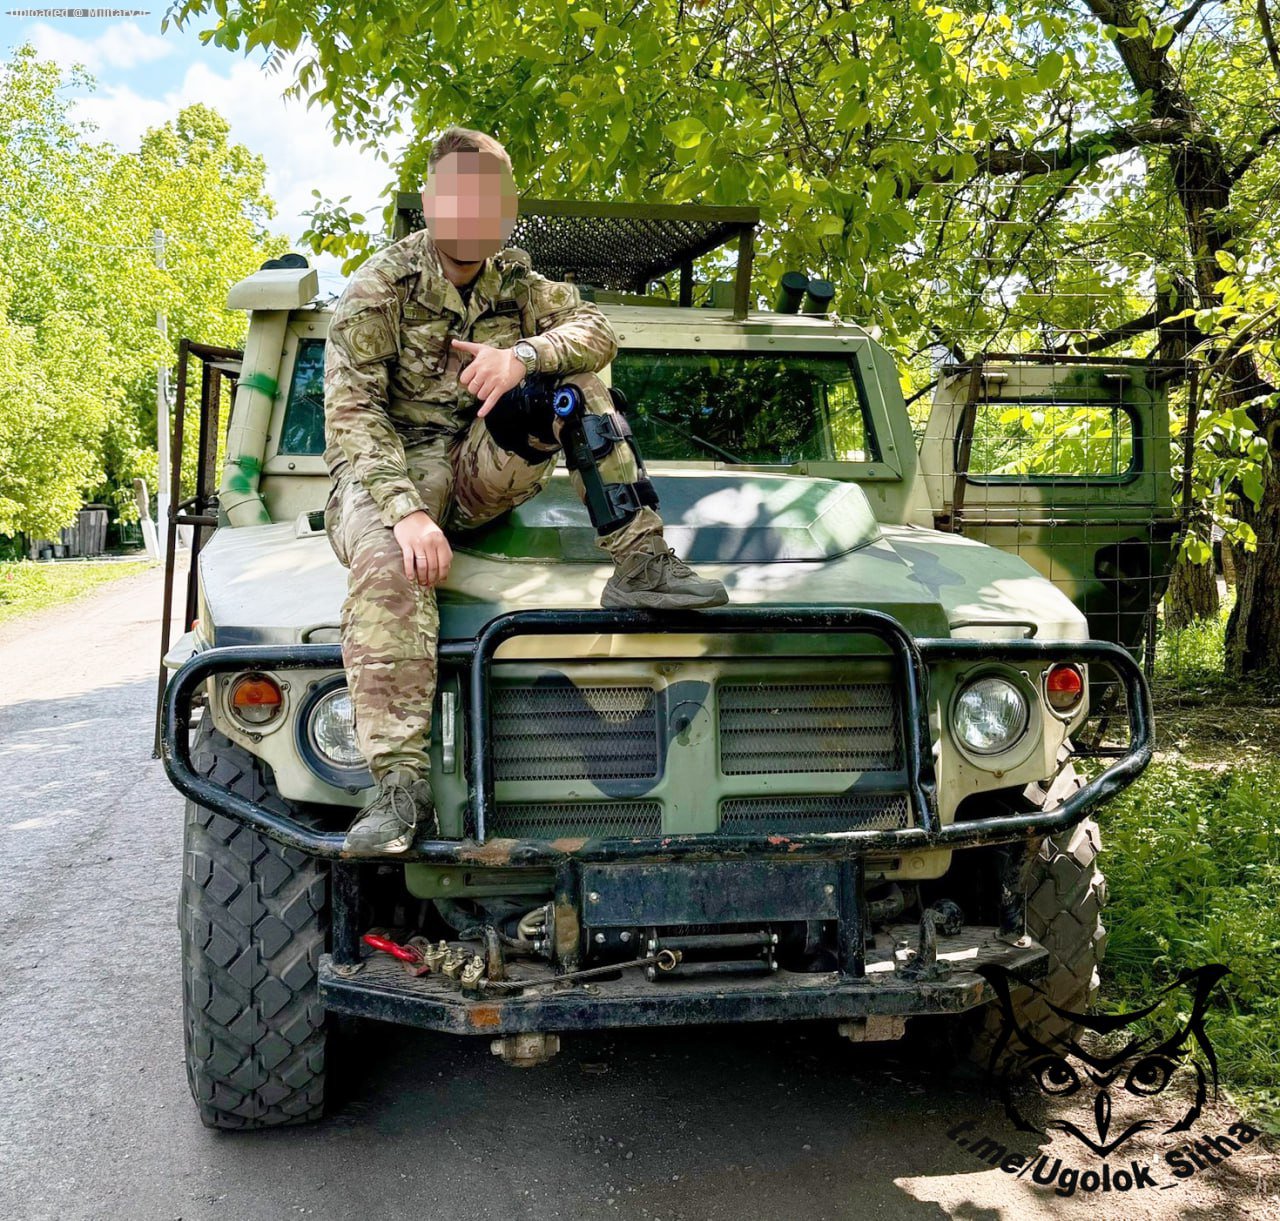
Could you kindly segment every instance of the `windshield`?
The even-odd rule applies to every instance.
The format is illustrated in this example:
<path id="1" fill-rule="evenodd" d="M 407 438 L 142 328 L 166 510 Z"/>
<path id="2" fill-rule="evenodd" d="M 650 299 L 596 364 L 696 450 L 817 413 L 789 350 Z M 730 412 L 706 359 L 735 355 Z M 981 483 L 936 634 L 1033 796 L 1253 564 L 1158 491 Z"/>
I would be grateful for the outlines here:
<path id="1" fill-rule="evenodd" d="M 621 348 L 612 363 L 612 383 L 626 398 L 625 412 L 645 460 L 716 460 L 744 464 L 789 465 L 805 461 L 879 462 L 880 458 L 851 356 L 840 354 L 779 355 L 735 352 L 679 351 L 660 352 Z"/>
<path id="2" fill-rule="evenodd" d="M 612 363 L 612 383 L 626 398 L 625 412 L 645 460 L 712 461 L 758 465 L 790 465 L 805 461 L 876 462 L 881 457 L 869 424 L 853 359 L 844 355 L 785 355 L 621 349 Z M 298 344 L 278 452 L 290 455 L 321 454 L 324 448 L 323 384 L 324 340 L 304 337 Z"/>

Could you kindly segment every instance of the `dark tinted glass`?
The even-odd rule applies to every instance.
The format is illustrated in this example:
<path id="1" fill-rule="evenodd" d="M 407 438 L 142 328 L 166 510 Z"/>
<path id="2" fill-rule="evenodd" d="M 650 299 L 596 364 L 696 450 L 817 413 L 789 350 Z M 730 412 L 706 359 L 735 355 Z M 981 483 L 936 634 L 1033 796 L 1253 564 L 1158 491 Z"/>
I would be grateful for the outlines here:
<path id="1" fill-rule="evenodd" d="M 626 414 L 645 459 L 692 460 L 787 465 L 803 461 L 875 462 L 881 458 L 867 416 L 853 362 L 845 356 L 783 355 L 622 349 L 612 363 L 612 384 L 627 397 Z"/>
<path id="2" fill-rule="evenodd" d="M 325 449 L 323 389 L 325 343 L 323 339 L 305 338 L 300 340 L 290 385 L 279 449 L 280 453 L 295 455 L 320 455 Z"/>

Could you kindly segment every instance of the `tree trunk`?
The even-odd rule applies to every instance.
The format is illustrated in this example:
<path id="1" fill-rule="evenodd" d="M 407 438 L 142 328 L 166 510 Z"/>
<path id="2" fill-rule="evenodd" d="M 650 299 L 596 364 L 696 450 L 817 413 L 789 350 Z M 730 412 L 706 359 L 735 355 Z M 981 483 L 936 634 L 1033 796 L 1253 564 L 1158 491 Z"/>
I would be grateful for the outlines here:
<path id="1" fill-rule="evenodd" d="M 1224 581 L 1229 590 L 1237 585 L 1236 567 L 1237 563 L 1234 548 L 1228 539 L 1224 537 L 1221 542 L 1221 562 Z"/>
<path id="2" fill-rule="evenodd" d="M 1180 562 L 1174 567 L 1164 599 L 1164 620 L 1166 628 L 1177 631 L 1199 620 L 1216 618 L 1219 612 L 1220 604 L 1216 576 L 1212 563 L 1195 564 Z"/>
<path id="3" fill-rule="evenodd" d="M 1257 537 L 1257 550 L 1252 552 L 1237 549 L 1233 554 L 1236 564 L 1236 600 L 1228 620 L 1226 638 L 1226 669 L 1228 674 L 1238 677 L 1280 669 L 1280 476 L 1274 458 L 1267 471 L 1260 506 L 1244 500 L 1238 511 L 1240 518 L 1252 527 Z"/>

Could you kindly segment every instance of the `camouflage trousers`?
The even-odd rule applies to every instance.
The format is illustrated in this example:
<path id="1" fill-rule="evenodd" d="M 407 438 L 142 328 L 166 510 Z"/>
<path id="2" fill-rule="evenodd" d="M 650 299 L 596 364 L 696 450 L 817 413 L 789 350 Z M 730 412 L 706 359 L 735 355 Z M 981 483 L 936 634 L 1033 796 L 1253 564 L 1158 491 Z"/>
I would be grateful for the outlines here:
<path id="1" fill-rule="evenodd" d="M 337 557 L 349 571 L 348 592 L 341 611 L 342 652 L 354 714 L 357 744 L 376 780 L 394 767 L 407 766 L 427 775 L 432 705 L 436 688 L 439 621 L 435 591 L 405 577 L 400 547 L 391 529 L 383 524 L 373 500 L 348 468 L 334 484 L 325 512 L 326 532 Z M 535 465 L 495 445 L 484 421 L 478 418 L 459 434 L 404 447 L 409 472 L 431 516 L 447 534 L 483 525 L 537 494 L 552 476 L 560 450 L 549 451 L 546 462 Z M 663 530 L 660 516 L 646 506 L 630 522 L 608 536 L 602 545 L 617 557 L 645 536 Z M 588 411 L 597 415 L 614 410 L 607 388 L 595 374 L 566 375 L 555 383 L 578 385 Z M 600 465 L 606 483 L 631 483 L 638 474 L 629 448 L 619 444 Z M 581 479 L 575 471 L 570 476 L 580 497 L 584 495 Z"/>

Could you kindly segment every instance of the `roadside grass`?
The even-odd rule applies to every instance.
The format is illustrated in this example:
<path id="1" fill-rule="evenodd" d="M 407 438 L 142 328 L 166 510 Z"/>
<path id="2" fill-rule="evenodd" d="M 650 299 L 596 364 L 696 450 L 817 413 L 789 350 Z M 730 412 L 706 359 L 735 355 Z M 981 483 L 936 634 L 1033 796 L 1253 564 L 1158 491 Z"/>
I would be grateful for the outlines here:
<path id="1" fill-rule="evenodd" d="M 105 583 L 144 571 L 150 566 L 149 562 L 116 561 L 106 562 L 85 561 L 51 562 L 16 561 L 0 563 L 0 624 L 5 622 L 70 601 Z"/>
<path id="2" fill-rule="evenodd" d="M 1104 964 L 1104 998 L 1122 1012 L 1140 1007 L 1184 969 L 1221 962 L 1232 972 L 1217 986 L 1205 1024 L 1218 1062 L 1220 1084 L 1253 1121 L 1280 1135 L 1280 753 L 1277 749 L 1280 703 L 1274 683 L 1234 683 L 1223 676 L 1223 631 L 1229 606 L 1220 617 L 1164 636 L 1158 641 L 1154 685 L 1158 755 L 1143 777 L 1105 810 L 1101 821 L 1110 901 L 1104 917 L 1110 935 Z"/>

